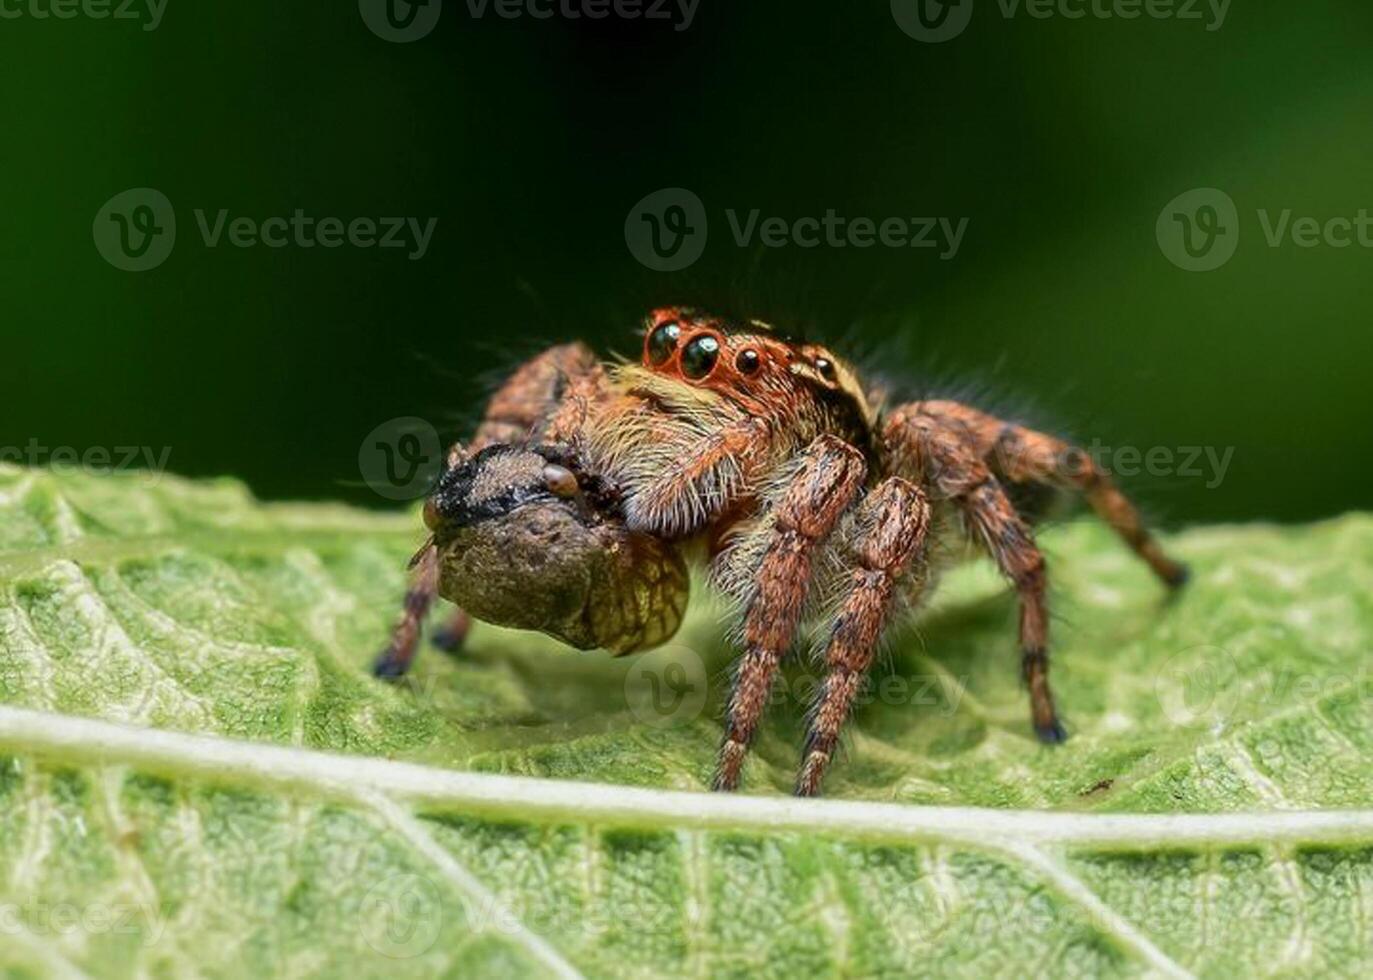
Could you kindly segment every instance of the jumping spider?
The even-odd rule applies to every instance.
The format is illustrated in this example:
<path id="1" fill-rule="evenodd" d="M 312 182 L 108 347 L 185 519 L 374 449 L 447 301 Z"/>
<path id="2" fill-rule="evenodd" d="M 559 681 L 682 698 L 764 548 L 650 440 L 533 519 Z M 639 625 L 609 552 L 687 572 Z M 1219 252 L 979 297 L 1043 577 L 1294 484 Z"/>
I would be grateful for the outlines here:
<path id="1" fill-rule="evenodd" d="M 888 406 L 882 392 L 864 387 L 851 367 L 820 345 L 789 342 L 760 322 L 734 323 L 689 309 L 668 307 L 648 317 L 641 363 L 603 364 L 581 343 L 555 347 L 523 365 L 495 394 L 471 445 L 451 449 L 446 471 L 424 509 L 433 536 L 415 558 L 416 577 L 390 646 L 377 662 L 379 676 L 403 674 L 414 654 L 421 622 L 436 592 L 499 624 L 541 629 L 575 644 L 626 653 L 663 643 L 677 630 L 686 598 L 685 557 L 704 564 L 713 583 L 738 606 L 737 665 L 713 786 L 733 791 L 779 666 L 805 624 L 814 624 L 827 674 L 817 693 L 796 785 L 798 795 L 815 795 L 886 626 L 918 605 L 961 539 L 984 549 L 1019 593 L 1021 665 L 1037 737 L 1052 744 L 1065 739 L 1048 681 L 1046 564 L 1011 496 L 1043 487 L 1077 491 L 1165 584 L 1183 584 L 1187 569 L 1164 555 L 1130 503 L 1086 454 L 1054 438 L 952 401 L 932 400 Z"/>

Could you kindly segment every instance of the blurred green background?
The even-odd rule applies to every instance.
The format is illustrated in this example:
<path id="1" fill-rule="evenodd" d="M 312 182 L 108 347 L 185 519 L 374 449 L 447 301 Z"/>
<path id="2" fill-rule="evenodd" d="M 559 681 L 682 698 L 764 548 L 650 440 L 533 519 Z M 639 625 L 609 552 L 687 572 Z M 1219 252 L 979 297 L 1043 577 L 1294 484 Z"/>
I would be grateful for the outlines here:
<path id="1" fill-rule="evenodd" d="M 994 0 L 979 0 L 966 32 L 942 44 L 922 43 L 900 30 L 888 5 L 702 0 L 688 30 L 660 21 L 474 18 L 467 3 L 446 0 L 436 30 L 411 44 L 388 43 L 368 29 L 355 3 L 168 2 L 160 21 L 35 17 L 29 0 L 3 0 L 0 47 L 8 84 L 0 109 L 4 361 L 0 446 L 167 446 L 176 473 L 239 475 L 264 497 L 331 498 L 395 507 L 362 484 L 358 446 L 374 427 L 396 416 L 424 416 L 447 438 L 464 432 L 490 379 L 542 345 L 579 336 L 608 351 L 634 352 L 640 312 L 667 303 L 726 305 L 808 328 L 921 390 L 950 381 L 993 407 L 1025 407 L 1034 421 L 1108 446 L 1234 448 L 1228 471 L 1121 478 L 1160 521 L 1303 520 L 1370 505 L 1369 370 L 1373 362 L 1373 248 L 1267 246 L 1256 212 L 1351 218 L 1373 205 L 1373 7 L 1359 0 L 1261 4 L 1235 0 L 1217 31 L 1198 20 L 1004 17 Z M 399 250 L 205 247 L 192 214 L 198 208 L 261 220 L 276 215 L 437 217 L 432 246 L 419 262 Z M 736 246 L 723 209 L 773 216 L 967 216 L 962 250 L 948 262 L 920 249 Z M 160 189 L 177 209 L 178 243 L 165 264 L 140 274 L 114 269 L 94 247 L 91 222 L 108 198 L 133 186 Z M 678 185 L 704 201 L 711 225 L 703 257 L 683 272 L 653 272 L 625 246 L 625 216 L 646 193 Z M 1171 264 L 1154 235 L 1167 202 L 1196 186 L 1223 188 L 1239 208 L 1239 250 L 1221 269 L 1197 274 Z"/>

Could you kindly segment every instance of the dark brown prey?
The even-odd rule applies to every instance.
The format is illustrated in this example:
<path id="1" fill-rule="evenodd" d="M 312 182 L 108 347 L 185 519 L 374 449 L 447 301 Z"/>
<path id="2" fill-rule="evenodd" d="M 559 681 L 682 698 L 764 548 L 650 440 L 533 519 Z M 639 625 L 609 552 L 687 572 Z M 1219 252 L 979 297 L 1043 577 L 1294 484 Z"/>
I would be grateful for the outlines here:
<path id="1" fill-rule="evenodd" d="M 734 323 L 675 307 L 649 315 L 641 363 L 604 365 L 579 343 L 553 348 L 521 367 L 495 395 L 470 447 L 451 450 L 448 468 L 425 510 L 433 537 L 417 557 L 415 582 L 378 674 L 401 674 L 414 654 L 420 622 L 437 592 L 491 622 L 544 630 L 572 643 L 627 652 L 663 643 L 678 626 L 686 596 L 683 555 L 701 556 L 712 580 L 737 606 L 740 653 L 715 775 L 715 789 L 734 789 L 780 664 L 805 624 L 816 624 L 826 675 L 812 708 L 796 791 L 815 795 L 884 631 L 897 616 L 916 607 L 948 554 L 945 538 L 969 538 L 990 556 L 1019 593 L 1021 668 L 1028 690 L 1034 731 L 1047 743 L 1064 739 L 1050 686 L 1045 562 L 1009 491 L 1043 486 L 1078 492 L 1167 586 L 1181 585 L 1186 569 L 1163 554 L 1132 506 L 1085 453 L 1052 437 L 948 400 L 889 405 L 861 384 L 853 369 L 819 345 L 789 343 L 760 322 Z"/>

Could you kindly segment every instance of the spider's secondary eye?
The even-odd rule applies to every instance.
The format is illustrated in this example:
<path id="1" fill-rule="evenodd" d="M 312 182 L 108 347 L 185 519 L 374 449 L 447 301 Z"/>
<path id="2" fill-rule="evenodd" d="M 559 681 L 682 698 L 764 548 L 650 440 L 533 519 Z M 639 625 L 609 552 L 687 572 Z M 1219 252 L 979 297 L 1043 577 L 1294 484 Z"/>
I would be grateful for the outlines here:
<path id="1" fill-rule="evenodd" d="M 668 321 L 656 327 L 648 337 L 646 348 L 650 362 L 654 365 L 660 365 L 667 361 L 676 348 L 680 338 L 681 330 L 679 324 L 674 321 Z"/>
<path id="2" fill-rule="evenodd" d="M 705 377 L 714 367 L 718 358 L 720 347 L 719 341 L 714 336 L 704 335 L 693 340 L 682 350 L 681 361 L 683 374 L 690 379 L 700 379 Z"/>
<path id="3" fill-rule="evenodd" d="M 579 489 L 578 481 L 573 473 L 564 467 L 554 464 L 549 464 L 543 468 L 543 476 L 546 486 L 551 493 L 563 498 L 570 498 L 575 497 Z"/>
<path id="4" fill-rule="evenodd" d="M 825 380 L 832 381 L 836 380 L 837 375 L 835 367 L 833 363 L 830 359 L 823 357 L 817 357 L 814 362 L 814 366 L 819 373 Z"/>
<path id="5" fill-rule="evenodd" d="M 742 374 L 751 375 L 758 370 L 761 364 L 761 358 L 757 351 L 750 348 L 746 348 L 738 353 L 735 362 L 736 367 Z"/>

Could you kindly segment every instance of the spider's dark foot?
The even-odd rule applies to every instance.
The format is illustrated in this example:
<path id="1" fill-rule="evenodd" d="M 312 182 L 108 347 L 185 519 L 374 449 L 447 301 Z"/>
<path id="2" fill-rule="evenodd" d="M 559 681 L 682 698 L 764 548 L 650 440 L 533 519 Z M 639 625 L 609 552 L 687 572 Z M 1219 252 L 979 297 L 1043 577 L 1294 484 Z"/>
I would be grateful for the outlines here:
<path id="1" fill-rule="evenodd" d="M 1175 563 L 1164 577 L 1165 584 L 1172 590 L 1178 590 L 1188 583 L 1191 577 L 1191 570 L 1188 565 L 1181 563 Z"/>
<path id="2" fill-rule="evenodd" d="M 711 788 L 714 792 L 731 792 L 738 789 L 745 755 L 747 750 L 745 744 L 739 741 L 727 738 L 721 747 Z"/>
<path id="3" fill-rule="evenodd" d="M 465 612 L 458 611 L 448 623 L 434 631 L 430 641 L 433 646 L 450 654 L 455 653 L 460 650 L 464 643 L 470 629 L 471 621 Z"/>
<path id="4" fill-rule="evenodd" d="M 732 792 L 737 790 L 739 785 L 739 777 L 737 773 L 731 775 L 717 770 L 714 775 L 711 782 L 710 789 L 714 792 Z"/>
<path id="5" fill-rule="evenodd" d="M 393 647 L 388 647 L 375 658 L 372 669 L 373 676 L 383 680 L 394 681 L 404 677 L 408 670 L 411 658 L 404 656 Z"/>
<path id="6" fill-rule="evenodd" d="M 1034 727 L 1036 735 L 1039 741 L 1047 745 L 1054 745 L 1061 744 L 1067 740 L 1068 734 L 1058 719 L 1055 718 L 1046 723 L 1036 723 Z"/>
<path id="7" fill-rule="evenodd" d="M 820 751 L 813 751 L 808 753 L 798 774 L 793 794 L 798 797 L 818 797 L 820 793 L 824 771 L 829 762 L 829 753 Z"/>

